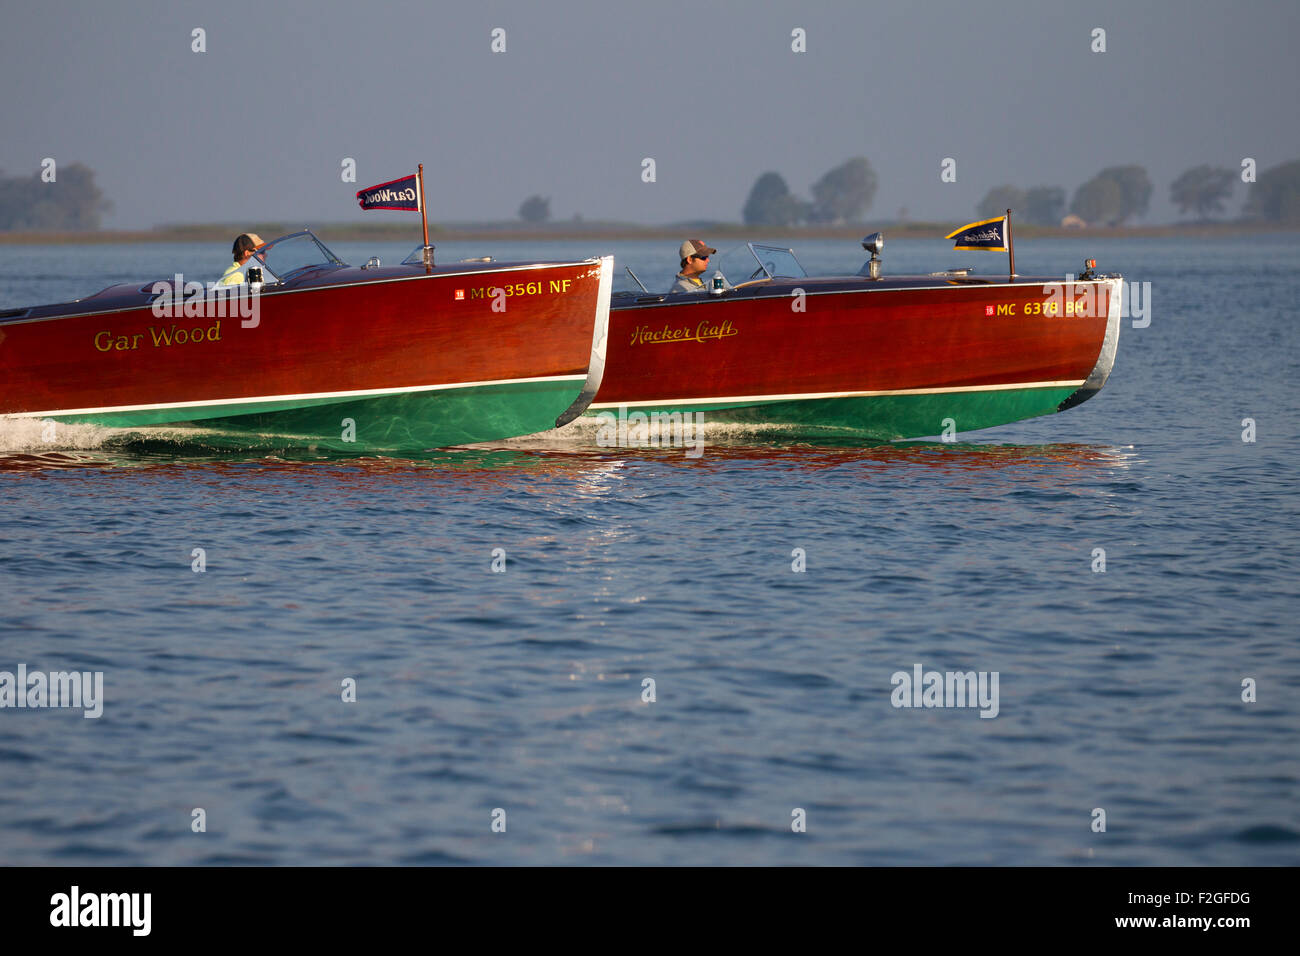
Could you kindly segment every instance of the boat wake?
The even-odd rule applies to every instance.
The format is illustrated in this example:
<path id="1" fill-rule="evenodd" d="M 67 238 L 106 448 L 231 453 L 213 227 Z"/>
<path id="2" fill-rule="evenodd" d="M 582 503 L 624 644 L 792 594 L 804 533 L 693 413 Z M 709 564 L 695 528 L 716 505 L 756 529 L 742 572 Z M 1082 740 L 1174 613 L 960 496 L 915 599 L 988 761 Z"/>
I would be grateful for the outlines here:
<path id="1" fill-rule="evenodd" d="M 115 434 L 122 431 L 91 424 L 65 424 L 30 418 L 0 417 L 0 454 L 24 453 L 38 453 L 98 449 Z"/>
<path id="2" fill-rule="evenodd" d="M 684 431 L 681 424 L 661 424 L 655 421 L 641 423 L 613 433 L 607 424 L 595 416 L 588 415 L 580 417 L 560 428 L 540 433 L 485 443 L 482 447 L 504 447 L 535 450 L 565 450 L 612 451 L 616 450 L 681 451 L 693 442 L 700 442 L 705 447 L 711 444 L 751 444 L 755 442 L 790 441 L 802 437 L 806 429 L 796 425 L 741 423 L 708 421 L 690 424 Z"/>
<path id="3" fill-rule="evenodd" d="M 92 451 L 154 452 L 181 454 L 192 453 L 253 450 L 266 446 L 293 446 L 294 441 L 191 426 L 145 426 L 130 428 L 119 428 L 90 424 L 75 424 L 39 419 L 0 416 L 0 455 L 30 455 L 41 456 Z"/>
<path id="4" fill-rule="evenodd" d="M 128 429 L 57 423 L 52 434 L 49 421 L 0 417 L 0 473 L 116 467 L 133 468 L 208 463 L 255 462 L 263 466 L 292 468 L 310 463 L 344 462 L 378 470 L 409 466 L 480 470 L 531 468 L 555 462 L 604 463 L 638 460 L 688 466 L 701 459 L 713 464 L 736 461 L 803 468 L 832 467 L 854 462 L 883 466 L 897 465 L 981 472 L 1004 468 L 1064 467 L 1091 470 L 1101 467 L 1127 468 L 1137 455 L 1131 447 L 1081 444 L 1019 445 L 928 441 L 868 442 L 852 437 L 810 437 L 801 426 L 719 422 L 701 422 L 684 446 L 681 434 L 666 424 L 633 429 L 614 445 L 599 419 L 584 416 L 561 428 L 532 435 L 397 456 L 332 451 L 282 437 L 195 427 L 159 426 Z"/>

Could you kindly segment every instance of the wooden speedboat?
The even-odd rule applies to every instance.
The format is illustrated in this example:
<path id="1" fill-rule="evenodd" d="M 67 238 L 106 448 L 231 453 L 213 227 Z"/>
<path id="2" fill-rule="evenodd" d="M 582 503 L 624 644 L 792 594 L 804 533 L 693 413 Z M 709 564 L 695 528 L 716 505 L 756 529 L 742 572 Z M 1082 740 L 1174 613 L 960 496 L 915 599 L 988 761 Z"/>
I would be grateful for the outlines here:
<path id="1" fill-rule="evenodd" d="M 249 278 L 263 280 L 229 288 L 182 281 L 116 285 L 73 303 L 0 311 L 0 414 L 129 428 L 180 423 L 240 446 L 272 443 L 360 452 L 414 450 L 528 435 L 563 424 L 581 414 L 597 390 L 602 375 L 613 257 L 580 261 L 433 264 L 432 246 L 421 246 L 400 265 L 383 267 L 375 258 L 361 268 L 345 265 L 308 230 L 267 242 L 250 262 Z"/>
<path id="2" fill-rule="evenodd" d="M 858 275 L 809 277 L 790 249 L 749 244 L 758 265 L 749 281 L 713 294 L 616 293 L 612 300 L 606 375 L 588 414 L 614 409 L 665 414 L 704 412 L 706 420 L 777 424 L 808 432 L 849 434 L 876 440 L 901 439 L 980 429 L 1060 411 L 1081 403 L 1099 391 L 1113 367 L 1119 331 L 1122 277 L 1087 271 L 1072 282 L 1061 277 L 981 276 L 962 270 L 921 275 L 880 276 L 879 252 L 884 242 L 877 233 L 862 242 L 873 256 Z"/>

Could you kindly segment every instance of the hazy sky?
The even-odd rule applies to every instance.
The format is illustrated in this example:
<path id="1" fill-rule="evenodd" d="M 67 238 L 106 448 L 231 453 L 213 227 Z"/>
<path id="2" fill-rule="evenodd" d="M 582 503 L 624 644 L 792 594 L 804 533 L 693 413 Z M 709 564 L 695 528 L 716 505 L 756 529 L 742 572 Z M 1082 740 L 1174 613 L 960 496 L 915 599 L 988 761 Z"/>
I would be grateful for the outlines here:
<path id="1" fill-rule="evenodd" d="M 7 175 L 36 173 L 44 157 L 88 163 L 114 207 L 104 224 L 125 229 L 170 222 L 277 220 L 306 224 L 404 215 L 357 210 L 356 189 L 404 175 L 425 162 L 430 221 L 512 218 L 528 194 L 550 195 L 553 217 L 659 222 L 736 218 L 757 175 L 775 169 L 802 196 L 824 171 L 854 155 L 868 156 L 880 179 L 871 217 L 892 218 L 905 206 L 911 217 L 961 224 L 990 187 L 1002 183 L 1075 187 L 1106 165 L 1145 164 L 1155 186 L 1148 222 L 1174 219 L 1167 186 L 1183 169 L 1206 162 L 1235 168 L 1252 156 L 1262 169 L 1299 157 L 1300 2 L 1275 2 L 921 2 L 579 2 L 575 0 L 448 4 L 432 2 L 17 2 L 0 0 L 0 167 Z M 957 182 L 939 181 L 944 157 L 957 159 Z M 340 180 L 345 157 L 357 160 L 357 183 Z M 206 53 L 191 52 L 193 28 L 206 30 Z M 655 159 L 657 182 L 642 183 L 642 159 Z M 491 52 L 491 30 L 505 29 L 506 52 Z M 1106 29 L 1106 53 L 1089 50 L 1096 27 Z M 793 29 L 806 30 L 806 53 L 791 52 Z M 1238 183 L 1230 208 L 1235 213 L 1247 187 Z"/>

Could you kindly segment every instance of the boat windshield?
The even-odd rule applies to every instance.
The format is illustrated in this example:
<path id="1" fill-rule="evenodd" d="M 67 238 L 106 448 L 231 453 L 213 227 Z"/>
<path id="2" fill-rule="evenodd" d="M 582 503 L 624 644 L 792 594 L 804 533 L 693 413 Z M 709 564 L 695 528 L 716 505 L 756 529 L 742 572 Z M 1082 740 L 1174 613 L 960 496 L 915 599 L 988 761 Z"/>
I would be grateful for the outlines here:
<path id="1" fill-rule="evenodd" d="M 423 246 L 418 246 L 402 261 L 401 265 L 434 265 L 434 253 L 435 247 L 432 245 Z"/>
<path id="2" fill-rule="evenodd" d="M 755 271 L 755 277 L 763 273 L 769 278 L 802 278 L 808 275 L 795 256 L 792 249 L 751 243 L 747 244 L 758 263 L 760 271 Z"/>
<path id="3" fill-rule="evenodd" d="M 260 260 L 273 277 L 281 281 L 293 273 L 306 268 L 323 265 L 341 266 L 345 265 L 308 230 L 278 238 L 263 246 L 255 253 L 255 258 Z"/>

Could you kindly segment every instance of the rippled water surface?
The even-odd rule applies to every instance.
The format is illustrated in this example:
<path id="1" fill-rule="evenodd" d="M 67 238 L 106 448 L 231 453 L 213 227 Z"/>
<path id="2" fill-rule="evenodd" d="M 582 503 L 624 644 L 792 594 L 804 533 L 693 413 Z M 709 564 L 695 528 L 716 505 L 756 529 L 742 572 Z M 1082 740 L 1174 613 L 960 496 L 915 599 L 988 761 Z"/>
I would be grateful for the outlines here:
<path id="1" fill-rule="evenodd" d="M 214 455 L 170 441 L 165 429 L 130 435 L 87 426 L 63 431 L 64 448 L 41 443 L 38 423 L 0 420 L 0 669 L 103 671 L 104 713 L 0 708 L 0 863 L 181 864 L 599 863 L 608 864 L 1293 864 L 1300 859 L 1297 440 L 1299 355 L 1294 289 L 1300 242 L 1288 235 L 1223 242 L 1041 240 L 1016 249 L 1021 271 L 1064 275 L 1088 256 L 1152 288 L 1149 328 L 1123 327 L 1115 373 L 1098 398 L 1060 415 L 942 441 L 867 447 L 804 442 L 779 432 L 706 425 L 704 452 L 599 448 L 587 423 L 548 435 L 401 459 Z M 114 281 L 220 269 L 222 249 L 176 246 L 7 248 L 0 258 L 0 309 L 82 296 Z M 892 674 L 925 670 L 998 672 L 999 712 L 892 707 Z M 614 252 L 652 287 L 668 283 L 672 243 L 449 245 L 440 255 L 552 256 Z M 892 243 L 885 271 L 1001 266 L 997 258 L 947 252 L 945 243 Z M 862 256 L 851 244 L 819 242 L 798 249 L 811 271 L 857 270 Z M 409 248 L 338 243 L 344 259 L 400 258 Z M 194 808 L 206 811 L 206 833 L 191 832 Z M 356 680 L 356 703 L 340 700 L 345 679 Z M 796 807 L 806 813 L 807 833 L 791 832 Z M 1093 832 L 1094 808 L 1106 810 L 1106 832 Z"/>

